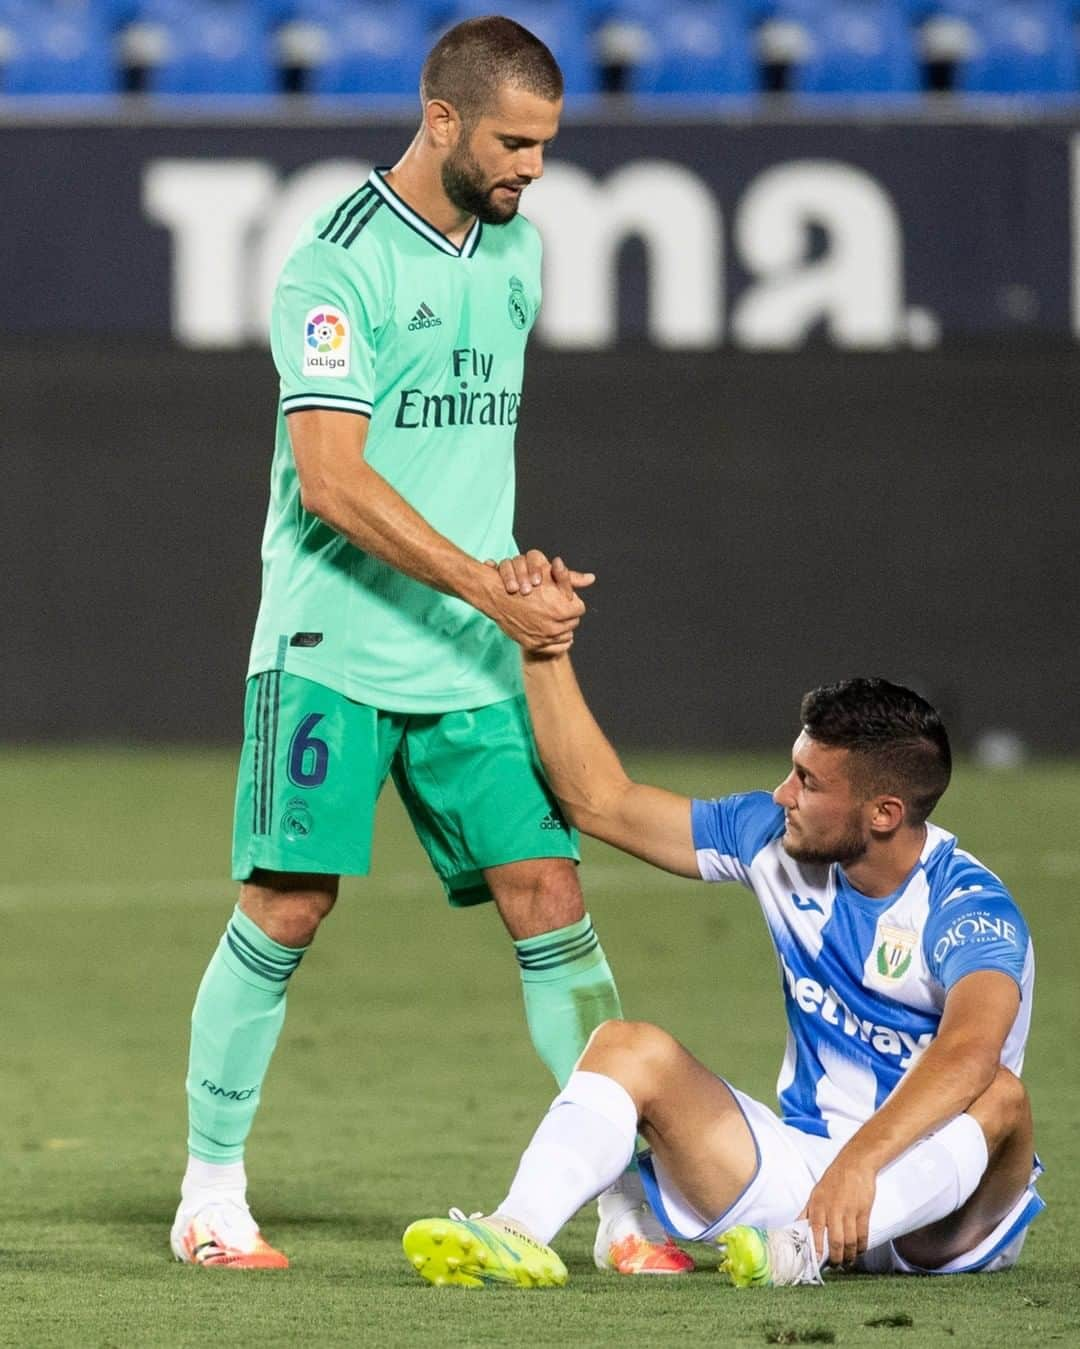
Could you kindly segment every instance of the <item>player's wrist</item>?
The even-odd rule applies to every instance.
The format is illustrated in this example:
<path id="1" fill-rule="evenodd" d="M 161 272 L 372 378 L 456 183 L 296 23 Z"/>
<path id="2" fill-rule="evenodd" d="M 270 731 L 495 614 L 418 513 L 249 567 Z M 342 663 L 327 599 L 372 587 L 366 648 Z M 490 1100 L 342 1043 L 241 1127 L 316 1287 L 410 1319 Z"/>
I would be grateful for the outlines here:
<path id="1" fill-rule="evenodd" d="M 859 1170 L 876 1174 L 896 1156 L 887 1139 L 878 1139 L 868 1136 L 864 1138 L 857 1134 L 839 1152 L 835 1161 L 853 1170 Z"/>
<path id="2" fill-rule="evenodd" d="M 523 667 L 527 675 L 536 673 L 541 670 L 549 670 L 553 671 L 557 668 L 564 668 L 570 661 L 570 649 L 554 650 L 547 648 L 542 648 L 538 650 L 531 650 L 522 646 L 521 651 Z"/>
<path id="3" fill-rule="evenodd" d="M 501 577 L 495 568 L 468 558 L 465 562 L 457 588 L 458 596 L 490 618 L 497 620 L 498 614 L 498 601 L 505 593 L 505 587 Z"/>

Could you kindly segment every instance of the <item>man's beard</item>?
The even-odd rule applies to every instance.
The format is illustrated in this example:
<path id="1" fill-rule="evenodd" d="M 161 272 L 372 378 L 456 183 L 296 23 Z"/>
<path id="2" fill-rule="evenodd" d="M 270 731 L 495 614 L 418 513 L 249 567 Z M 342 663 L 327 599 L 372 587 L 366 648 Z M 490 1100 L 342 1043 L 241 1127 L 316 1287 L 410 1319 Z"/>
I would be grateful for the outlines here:
<path id="1" fill-rule="evenodd" d="M 520 197 L 515 197 L 503 208 L 497 207 L 492 198 L 493 188 L 485 185 L 481 168 L 465 145 L 458 148 L 444 161 L 441 171 L 442 186 L 449 200 L 459 209 L 489 225 L 505 225 L 517 214 Z"/>
<path id="2" fill-rule="evenodd" d="M 810 844 L 801 844 L 789 841 L 785 835 L 781 841 L 786 853 L 795 860 L 801 863 L 825 865 L 835 863 L 841 865 L 849 864 L 860 859 L 867 850 L 867 842 L 860 831 L 853 827 L 833 843 L 827 846 Z"/>

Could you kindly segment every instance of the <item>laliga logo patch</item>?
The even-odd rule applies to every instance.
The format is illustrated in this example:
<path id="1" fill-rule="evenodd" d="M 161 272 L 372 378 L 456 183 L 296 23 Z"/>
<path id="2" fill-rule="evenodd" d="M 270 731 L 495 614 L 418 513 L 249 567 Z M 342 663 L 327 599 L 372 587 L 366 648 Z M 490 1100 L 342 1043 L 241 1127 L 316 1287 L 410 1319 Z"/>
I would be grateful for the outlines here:
<path id="1" fill-rule="evenodd" d="M 303 373 L 323 377 L 343 377 L 349 373 L 350 331 L 348 320 L 338 307 L 323 305 L 309 311 L 305 319 Z"/>

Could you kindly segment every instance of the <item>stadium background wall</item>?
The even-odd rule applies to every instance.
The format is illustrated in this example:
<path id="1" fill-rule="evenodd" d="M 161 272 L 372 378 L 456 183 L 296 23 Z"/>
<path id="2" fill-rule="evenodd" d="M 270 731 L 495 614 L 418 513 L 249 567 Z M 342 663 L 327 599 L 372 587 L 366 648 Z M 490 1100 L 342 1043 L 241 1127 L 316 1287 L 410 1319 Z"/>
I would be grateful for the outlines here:
<path id="1" fill-rule="evenodd" d="M 961 745 L 990 728 L 1009 728 L 1043 751 L 1080 749 L 1080 716 L 1073 673 L 1078 642 L 1076 563 L 1080 397 L 1073 351 L 1050 348 L 1026 352 L 969 349 L 933 355 L 686 355 L 640 349 L 583 357 L 537 351 L 531 364 L 520 432 L 519 541 L 558 550 L 600 574 L 578 660 L 603 720 L 625 745 L 772 746 L 790 737 L 802 689 L 849 672 L 880 672 L 913 682 L 944 705 Z M 276 381 L 266 353 L 189 353 L 166 344 L 61 342 L 3 345 L 5 482 L 2 534 L 7 555 L 6 657 L 0 666 L 0 739 L 214 740 L 236 735 L 246 649 L 254 614 Z"/>
<path id="2" fill-rule="evenodd" d="M 1080 627 L 1076 599 L 1078 239 L 1076 118 L 846 121 L 834 114 L 803 121 L 766 116 L 734 122 L 570 123 L 530 207 L 548 241 L 544 309 L 531 356 L 520 435 L 519 541 L 557 549 L 601 574 L 578 664 L 606 725 L 627 746 L 775 747 L 790 738 L 802 689 L 852 671 L 877 671 L 913 682 L 945 707 L 960 745 L 1005 728 L 1044 752 L 1080 750 L 1080 706 L 1071 692 Z M 268 283 L 301 211 L 404 145 L 409 121 L 369 125 L 337 116 L 242 121 L 189 115 L 181 126 L 140 112 L 138 121 L 14 119 L 0 131 L 0 317 L 7 657 L 0 665 L 0 739 L 233 740 L 238 730 L 246 647 L 254 614 L 276 379 L 259 339 Z"/>

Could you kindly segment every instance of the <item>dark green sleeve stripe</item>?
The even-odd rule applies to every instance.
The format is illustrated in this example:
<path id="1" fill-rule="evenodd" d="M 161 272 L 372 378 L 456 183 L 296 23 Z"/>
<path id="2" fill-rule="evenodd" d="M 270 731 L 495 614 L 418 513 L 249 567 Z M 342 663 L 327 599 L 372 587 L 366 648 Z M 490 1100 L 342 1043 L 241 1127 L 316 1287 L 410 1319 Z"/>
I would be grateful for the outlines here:
<path id="1" fill-rule="evenodd" d="M 370 401 L 348 394 L 338 394 L 329 392 L 319 391 L 286 395 L 282 400 L 283 407 L 293 403 L 298 400 L 317 397 L 332 402 L 342 402 L 355 403 L 369 407 L 373 406 Z"/>
<path id="2" fill-rule="evenodd" d="M 365 200 L 367 195 L 372 190 L 368 184 L 364 184 L 361 188 L 344 199 L 339 205 L 331 219 L 321 232 L 318 237 L 325 240 L 337 226 L 342 215 L 358 197 Z"/>
<path id="3" fill-rule="evenodd" d="M 335 230 L 329 234 L 329 241 L 333 243 L 341 243 L 342 238 L 359 212 L 369 204 L 371 197 L 376 194 L 369 188 L 360 194 Z"/>
<path id="4" fill-rule="evenodd" d="M 301 402 L 293 404 L 287 407 L 283 406 L 283 415 L 287 417 L 297 412 L 305 410 L 326 410 L 371 418 L 373 410 L 369 407 L 359 406 L 352 406 L 341 403 L 325 401 L 318 397 L 312 397 Z"/>
<path id="5" fill-rule="evenodd" d="M 349 234 L 342 242 L 343 248 L 349 248 L 367 225 L 383 203 L 382 199 L 377 197 L 374 202 Z"/>

